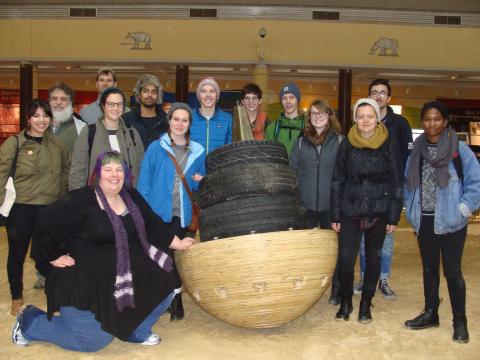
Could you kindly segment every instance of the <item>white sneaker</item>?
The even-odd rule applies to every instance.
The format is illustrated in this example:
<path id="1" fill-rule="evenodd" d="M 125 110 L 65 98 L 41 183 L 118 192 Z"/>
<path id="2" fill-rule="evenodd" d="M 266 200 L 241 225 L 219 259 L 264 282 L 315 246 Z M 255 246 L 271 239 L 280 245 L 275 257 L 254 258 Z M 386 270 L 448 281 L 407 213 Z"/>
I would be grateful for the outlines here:
<path id="1" fill-rule="evenodd" d="M 156 334 L 152 333 L 145 341 L 141 343 L 141 345 L 148 346 L 153 346 L 159 344 L 161 340 L 159 336 Z"/>
<path id="2" fill-rule="evenodd" d="M 17 345 L 27 347 L 30 343 L 30 341 L 26 339 L 25 338 L 22 333 L 20 327 L 20 316 L 18 316 L 15 324 L 12 331 L 12 342 Z"/>

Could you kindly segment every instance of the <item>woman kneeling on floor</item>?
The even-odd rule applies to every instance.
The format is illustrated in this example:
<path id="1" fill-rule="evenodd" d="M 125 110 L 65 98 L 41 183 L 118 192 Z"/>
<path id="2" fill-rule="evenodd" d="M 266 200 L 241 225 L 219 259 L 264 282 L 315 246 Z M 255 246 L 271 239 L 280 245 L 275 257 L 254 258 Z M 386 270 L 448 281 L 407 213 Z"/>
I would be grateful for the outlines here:
<path id="1" fill-rule="evenodd" d="M 13 343 L 26 346 L 32 341 L 43 341 L 52 343 L 69 350 L 91 352 L 99 350 L 106 346 L 116 337 L 121 340 L 146 345 L 157 345 L 161 339 L 150 330 L 172 301 L 174 286 L 172 272 L 173 260 L 167 253 L 169 247 L 180 250 L 190 247 L 196 241 L 191 238 L 179 239 L 150 208 L 140 194 L 131 187 L 131 177 L 129 169 L 121 154 L 114 152 L 104 152 L 98 157 L 90 182 L 90 186 L 70 192 L 61 199 L 42 211 L 38 220 L 33 241 L 32 255 L 37 262 L 51 263 L 51 269 L 47 277 L 46 289 L 48 313 L 29 304 L 19 315 L 12 334 Z M 60 316 L 52 316 L 59 310 Z"/>
<path id="2" fill-rule="evenodd" d="M 354 108 L 355 123 L 349 131 L 347 138 L 341 143 L 338 151 L 331 192 L 331 208 L 332 228 L 339 233 L 339 273 L 341 304 L 336 316 L 337 320 L 347 321 L 353 309 L 352 302 L 355 261 L 363 234 L 365 238 L 366 267 L 363 291 L 359 310 L 358 321 L 362 323 L 370 323 L 372 319 L 370 308 L 380 274 L 380 256 L 386 232 L 394 232 L 401 213 L 401 182 L 400 157 L 395 139 L 390 137 L 384 124 L 380 122 L 380 110 L 377 103 L 370 99 L 359 99 Z"/>
<path id="3" fill-rule="evenodd" d="M 475 155 L 465 143 L 459 141 L 456 133 L 447 127 L 449 114 L 446 106 L 437 100 L 424 104 L 421 114 L 421 124 L 425 132 L 416 139 L 405 170 L 406 174 L 405 196 L 406 216 L 416 232 L 422 260 L 425 304 L 424 310 L 419 316 L 405 322 L 405 328 L 416 330 L 439 326 L 438 310 L 439 304 L 439 271 L 441 254 L 453 315 L 453 341 L 466 344 L 469 340 L 465 310 L 466 304 L 466 288 L 461 269 L 462 256 L 467 233 L 468 218 L 480 205 L 480 165 Z"/>

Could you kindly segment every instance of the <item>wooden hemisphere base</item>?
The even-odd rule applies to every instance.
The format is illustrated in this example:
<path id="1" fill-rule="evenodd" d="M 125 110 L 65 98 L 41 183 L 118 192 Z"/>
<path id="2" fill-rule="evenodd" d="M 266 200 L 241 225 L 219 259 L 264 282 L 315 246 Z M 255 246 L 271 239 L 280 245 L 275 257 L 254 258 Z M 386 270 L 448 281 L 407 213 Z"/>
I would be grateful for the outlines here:
<path id="1" fill-rule="evenodd" d="M 176 263 L 184 288 L 196 303 L 205 311 L 218 319 L 237 326 L 249 328 L 270 328 L 283 325 L 301 316 L 317 302 L 330 284 L 337 257 L 337 234 L 329 230 L 310 229 L 273 232 L 233 237 L 200 243 L 185 251 L 176 252 Z"/>

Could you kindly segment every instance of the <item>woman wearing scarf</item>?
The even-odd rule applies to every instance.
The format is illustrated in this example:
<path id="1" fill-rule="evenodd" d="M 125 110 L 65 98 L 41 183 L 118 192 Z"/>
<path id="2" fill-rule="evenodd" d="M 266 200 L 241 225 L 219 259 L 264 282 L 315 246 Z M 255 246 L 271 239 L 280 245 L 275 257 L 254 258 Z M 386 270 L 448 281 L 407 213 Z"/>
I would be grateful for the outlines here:
<path id="1" fill-rule="evenodd" d="M 406 167 L 406 182 L 404 192 L 407 219 L 412 225 L 417 236 L 423 267 L 423 274 L 425 305 L 424 311 L 418 316 L 405 322 L 406 328 L 415 330 L 438 326 L 439 322 L 438 310 L 439 304 L 439 271 L 441 254 L 453 315 L 453 341 L 466 344 L 469 340 L 465 309 L 466 305 L 466 288 L 461 269 L 462 256 L 467 233 L 468 218 L 480 205 L 480 166 L 474 154 L 465 143 L 459 142 L 456 133 L 447 127 L 449 114 L 445 105 L 437 100 L 424 104 L 421 113 L 421 124 L 425 132 L 416 139 Z"/>
<path id="2" fill-rule="evenodd" d="M 130 186 L 132 180 L 128 165 L 118 152 L 103 152 L 97 159 L 90 182 L 90 186 L 70 192 L 61 199 L 41 212 L 34 235 L 32 254 L 35 260 L 52 265 L 46 281 L 47 313 L 29 304 L 19 315 L 12 334 L 13 343 L 25 346 L 32 341 L 42 341 L 52 343 L 69 350 L 87 352 L 96 351 L 106 346 L 116 337 L 123 341 L 152 345 L 159 344 L 160 338 L 150 330 L 172 301 L 174 284 L 172 274 L 173 259 L 167 254 L 169 248 L 182 250 L 192 245 L 196 241 L 188 237 L 180 241 L 150 208 L 141 195 Z M 53 316 L 54 312 L 59 312 L 60 316 Z"/>
<path id="3" fill-rule="evenodd" d="M 331 208 L 332 228 L 339 233 L 339 252 L 340 308 L 336 315 L 337 320 L 347 321 L 353 309 L 352 302 L 355 261 L 362 235 L 365 237 L 366 265 L 364 284 L 359 310 L 358 321 L 362 323 L 370 323 L 372 319 L 370 307 L 380 275 L 380 253 L 386 233 L 395 231 L 401 211 L 401 183 L 400 156 L 394 139 L 389 137 L 385 125 L 380 122 L 380 110 L 377 103 L 370 99 L 359 99 L 355 105 L 353 114 L 355 123 L 349 131 L 346 141 L 341 142 L 338 152 L 331 190 Z"/>

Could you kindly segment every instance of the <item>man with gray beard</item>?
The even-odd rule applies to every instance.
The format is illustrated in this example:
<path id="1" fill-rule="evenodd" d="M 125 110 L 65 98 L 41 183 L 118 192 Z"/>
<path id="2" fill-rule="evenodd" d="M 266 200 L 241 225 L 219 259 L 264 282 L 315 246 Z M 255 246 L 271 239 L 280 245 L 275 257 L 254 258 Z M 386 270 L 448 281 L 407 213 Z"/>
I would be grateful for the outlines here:
<path id="1" fill-rule="evenodd" d="M 81 130 L 86 124 L 78 115 L 74 114 L 73 107 L 73 103 L 75 94 L 72 88 L 64 83 L 60 83 L 52 86 L 48 89 L 49 101 L 54 117 L 51 124 L 52 129 L 55 134 L 72 153 L 73 147 L 78 136 Z"/>

